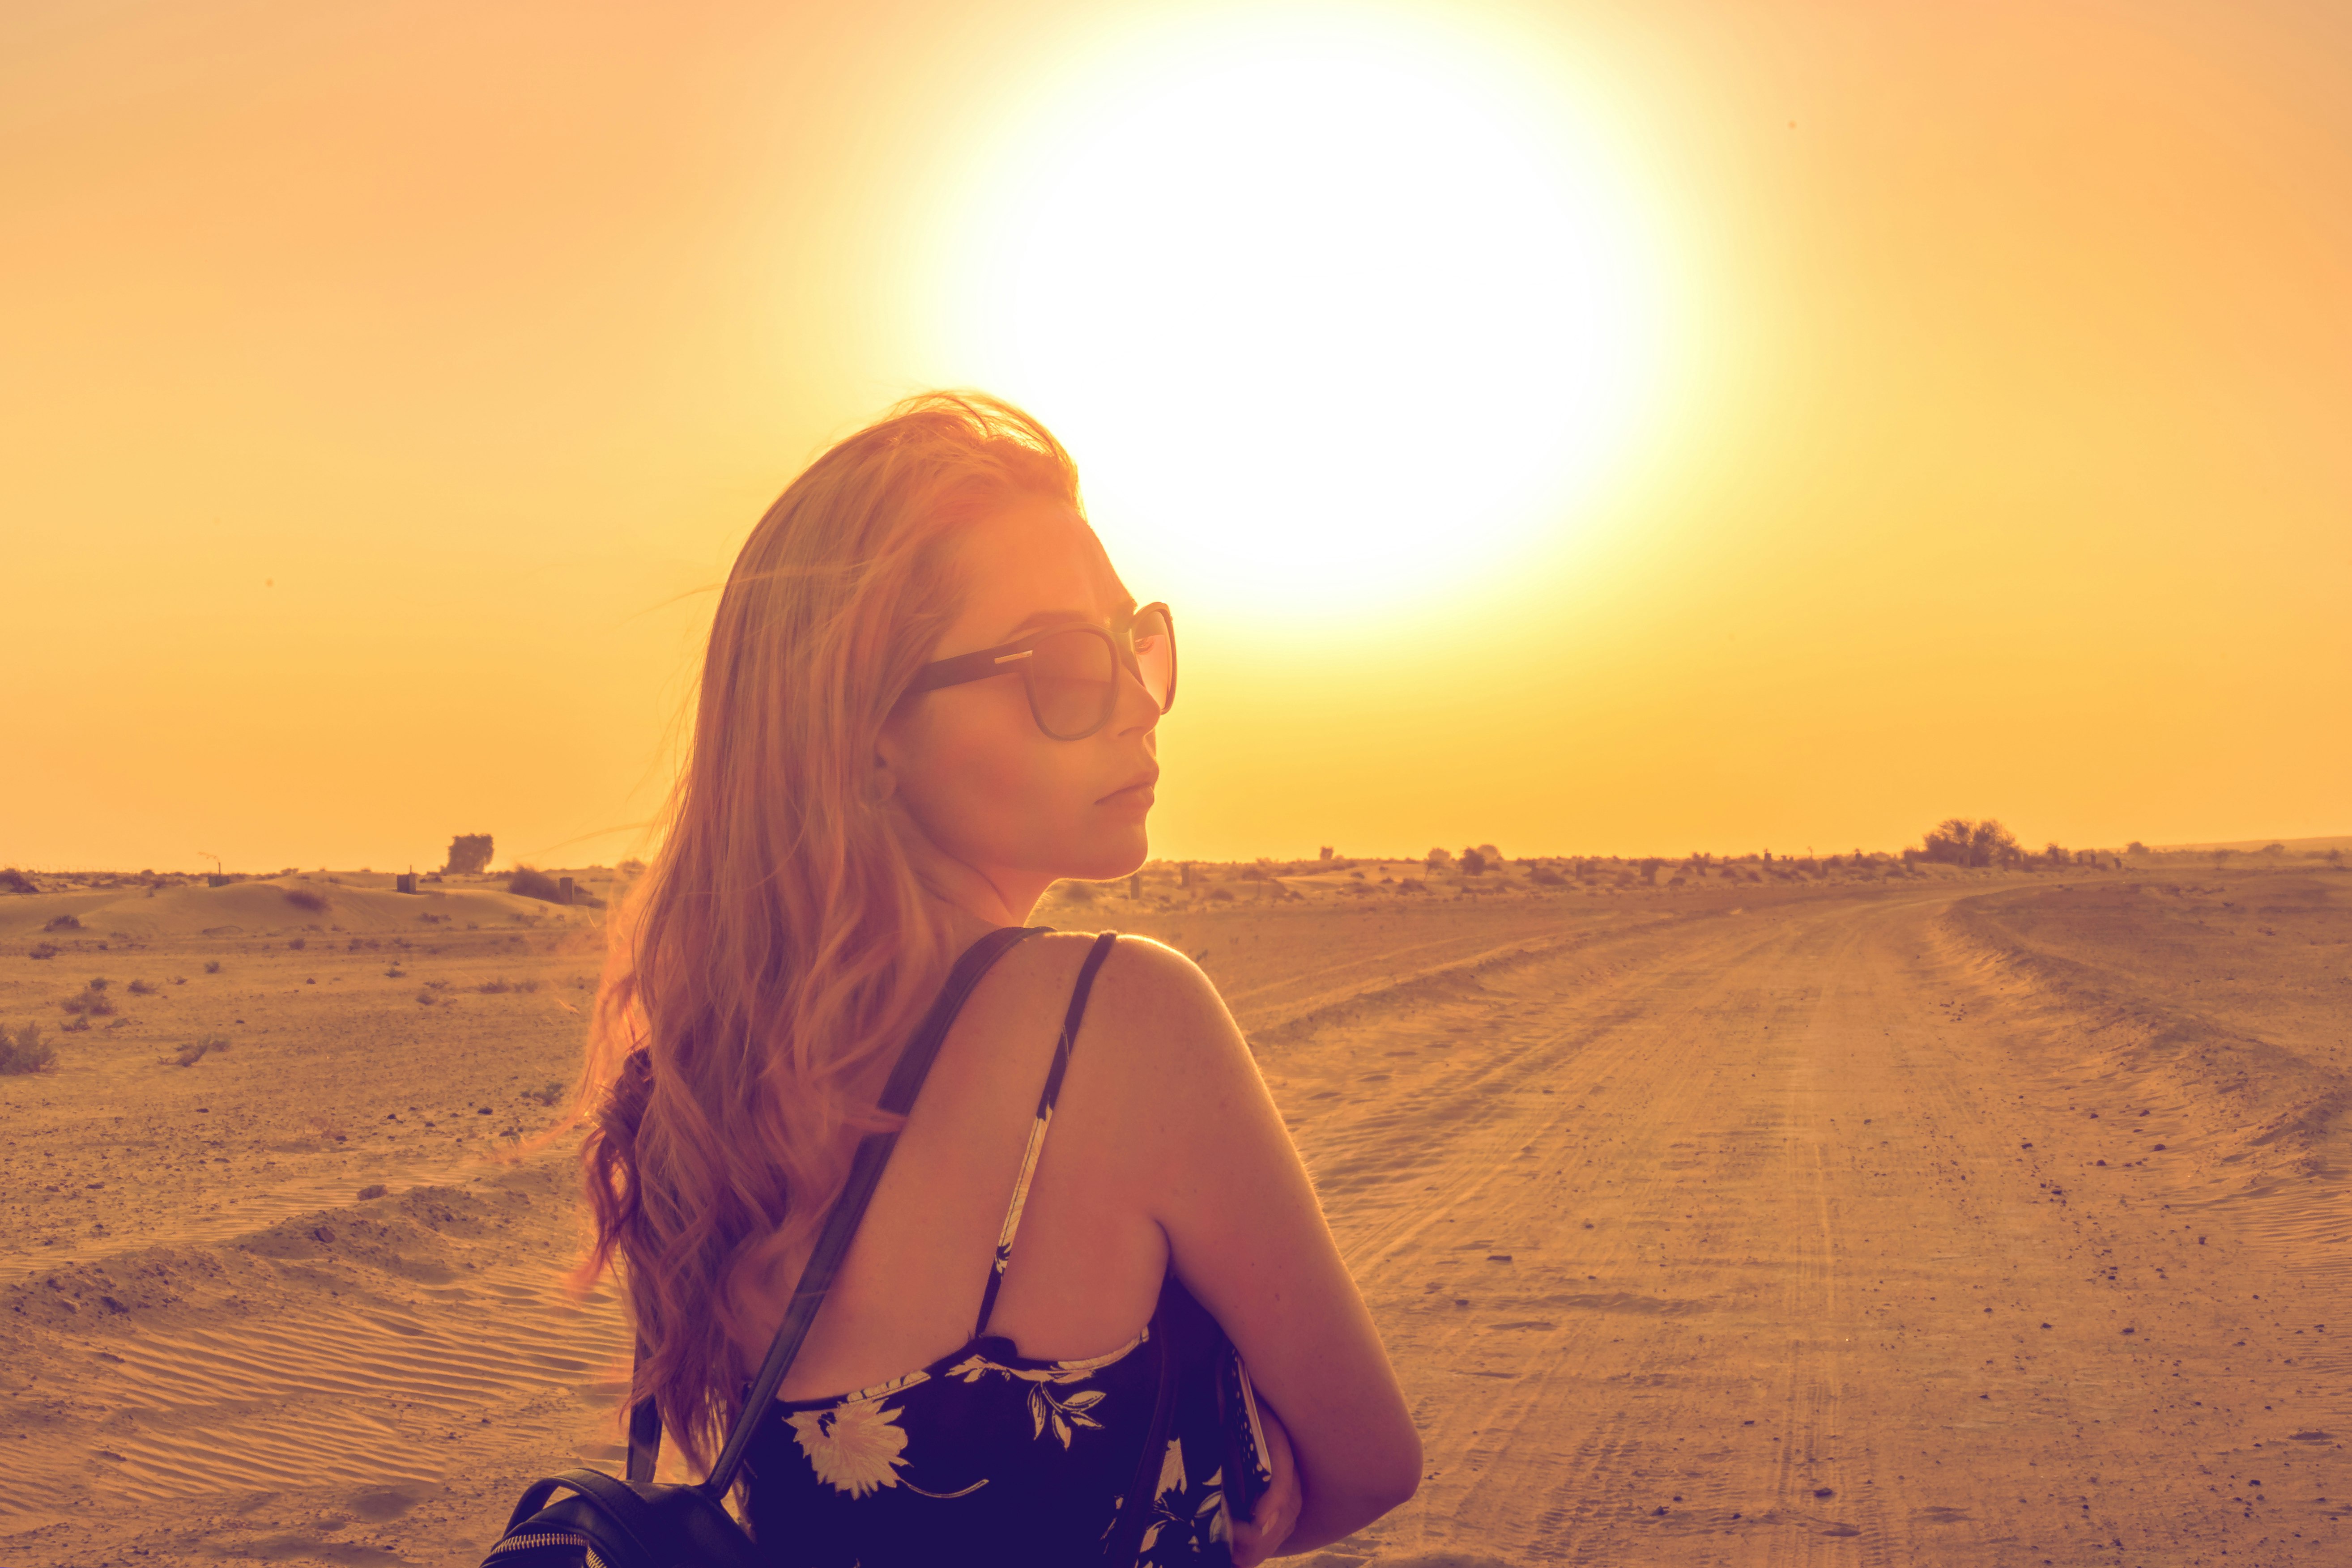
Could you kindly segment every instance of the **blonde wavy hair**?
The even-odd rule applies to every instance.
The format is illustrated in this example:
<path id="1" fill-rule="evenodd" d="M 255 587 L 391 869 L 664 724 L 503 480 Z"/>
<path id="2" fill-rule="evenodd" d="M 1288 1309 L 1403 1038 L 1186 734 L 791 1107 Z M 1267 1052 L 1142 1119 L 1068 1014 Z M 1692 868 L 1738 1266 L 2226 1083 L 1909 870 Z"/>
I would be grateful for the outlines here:
<path id="1" fill-rule="evenodd" d="M 767 510 L 743 547 L 719 601 L 699 686 L 689 757 L 669 800 L 660 848 L 616 920 L 591 1029 L 582 1160 L 594 1240 L 575 1279 L 584 1286 L 614 1267 L 635 1322 L 641 1354 L 631 1400 L 651 1396 L 688 1463 L 706 1469 L 738 1408 L 743 1287 L 762 1283 L 784 1258 L 803 1253 L 845 1176 L 855 1136 L 895 1124 L 855 1089 L 898 1050 L 925 1008 L 951 956 L 876 789 L 873 758 L 883 722 L 958 607 L 949 553 L 961 526 L 1021 498 L 1045 496 L 1082 510 L 1074 465 L 1057 440 L 1024 412 L 984 394 L 933 392 L 909 399 L 819 456 Z"/>

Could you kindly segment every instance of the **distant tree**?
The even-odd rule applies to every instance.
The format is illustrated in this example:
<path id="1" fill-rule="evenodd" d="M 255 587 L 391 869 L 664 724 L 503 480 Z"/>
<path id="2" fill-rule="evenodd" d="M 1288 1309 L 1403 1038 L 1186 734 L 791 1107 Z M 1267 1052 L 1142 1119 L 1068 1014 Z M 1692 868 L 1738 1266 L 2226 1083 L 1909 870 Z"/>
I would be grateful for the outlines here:
<path id="1" fill-rule="evenodd" d="M 493 855 L 493 840 L 490 834 L 467 834 L 453 837 L 445 871 L 448 873 L 467 874 L 479 873 L 487 868 Z"/>
<path id="2" fill-rule="evenodd" d="M 1433 870 L 1452 865 L 1454 857 L 1450 852 L 1441 847 L 1432 849 L 1425 858 L 1425 865 Z"/>
<path id="3" fill-rule="evenodd" d="M 2012 833 L 1995 819 L 1985 819 L 1976 823 L 1970 842 L 1970 865 L 1981 867 L 2012 864 L 2021 858 L 2021 849 Z"/>
<path id="4" fill-rule="evenodd" d="M 2134 856 L 2144 856 L 2148 852 L 2146 846 L 2142 841 L 2135 840 L 2130 841 L 2126 847 L 2126 853 Z"/>
<path id="5" fill-rule="evenodd" d="M 1966 819 L 1955 818 L 1947 820 L 1923 836 L 1920 856 L 1932 862 L 1967 865 L 1971 863 L 1971 847 L 1977 824 Z"/>
<path id="6" fill-rule="evenodd" d="M 2343 862 L 2343 852 L 2341 848 L 2332 847 L 2326 852 L 2325 857 L 2328 864 L 2332 866 L 2340 866 Z"/>
<path id="7" fill-rule="evenodd" d="M 1663 859 L 1656 857 L 1646 857 L 1637 863 L 1645 882 L 1649 884 L 1654 886 L 1660 871 L 1665 863 Z"/>
<path id="8" fill-rule="evenodd" d="M 1487 861 L 1476 849 L 1465 849 L 1461 854 L 1459 862 L 1461 868 L 1465 873 L 1474 875 L 1482 874 L 1487 868 Z"/>

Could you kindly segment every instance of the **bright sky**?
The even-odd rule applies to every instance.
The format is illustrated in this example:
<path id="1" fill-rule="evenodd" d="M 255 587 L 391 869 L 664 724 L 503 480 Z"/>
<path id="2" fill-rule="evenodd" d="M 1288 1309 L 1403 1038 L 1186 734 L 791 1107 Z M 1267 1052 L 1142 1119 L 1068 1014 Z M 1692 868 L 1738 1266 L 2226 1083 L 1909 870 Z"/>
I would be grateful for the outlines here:
<path id="1" fill-rule="evenodd" d="M 2108 844 L 2344 833 L 2352 733 L 2352 11 L 2315 0 L 1510 4 L 1491 0 L 1307 5 L 871 0 L 856 6 L 14 0 L 0 17 L 0 862 L 47 868 L 436 864 L 453 832 L 494 832 L 502 862 L 616 860 L 659 799 L 714 586 L 757 515 L 816 449 L 922 385 L 979 384 L 1030 404 L 1076 452 L 1097 525 L 1138 593 L 1178 607 L 1185 698 L 1164 728 L 1155 850 L 1177 857 L 1398 852 L 1491 841 L 1511 854 L 1896 848 L 1945 815 L 1999 815 L 2031 843 Z"/>

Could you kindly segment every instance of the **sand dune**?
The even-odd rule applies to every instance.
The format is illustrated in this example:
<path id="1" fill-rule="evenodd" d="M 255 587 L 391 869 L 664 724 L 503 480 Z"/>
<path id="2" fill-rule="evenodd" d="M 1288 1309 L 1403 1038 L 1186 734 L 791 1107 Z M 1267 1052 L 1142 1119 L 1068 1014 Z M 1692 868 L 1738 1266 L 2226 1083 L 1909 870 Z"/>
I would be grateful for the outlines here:
<path id="1" fill-rule="evenodd" d="M 133 894 L 113 889 L 53 893 L 0 899 L 0 942 L 35 936 L 59 915 L 72 915 L 84 932 L 103 940 L 167 941 L 189 938 L 315 933 L 415 931 L 424 926 L 588 921 L 588 909 L 561 907 L 500 892 L 493 886 L 426 885 L 416 894 L 402 894 L 384 889 L 290 877 L 209 887 L 184 885 Z"/>
<path id="2" fill-rule="evenodd" d="M 2130 1563 L 2342 1561 L 2352 1303 L 2338 1115 L 2352 1082 L 2352 876 L 2288 873 L 1723 886 L 1419 898 L 1340 888 L 1344 872 L 1224 902 L 1103 899 L 1047 912 L 1056 925 L 1150 931 L 1200 956 L 1249 1031 L 1414 1399 L 1429 1457 L 1419 1496 L 1315 1563 Z M 572 1071 L 596 933 L 561 912 L 467 889 L 450 923 L 363 924 L 421 901 L 362 887 L 296 922 L 281 887 L 247 885 L 0 899 L 0 1021 L 61 1020 L 56 1002 L 99 973 L 123 1006 L 61 1043 L 58 1072 L 0 1081 L 9 1213 L 0 1267 L 6 1439 L 23 1481 L 0 1508 L 0 1563 L 470 1563 L 524 1479 L 582 1457 L 611 1463 L 624 1330 L 609 1296 L 572 1301 L 554 1277 L 576 1240 L 565 1152 L 529 1143 L 557 1113 L 532 1096 Z M 100 914 L 51 960 L 17 957 L 64 897 Z M 165 1048 L 217 1029 L 233 1047 L 180 1069 Z"/>

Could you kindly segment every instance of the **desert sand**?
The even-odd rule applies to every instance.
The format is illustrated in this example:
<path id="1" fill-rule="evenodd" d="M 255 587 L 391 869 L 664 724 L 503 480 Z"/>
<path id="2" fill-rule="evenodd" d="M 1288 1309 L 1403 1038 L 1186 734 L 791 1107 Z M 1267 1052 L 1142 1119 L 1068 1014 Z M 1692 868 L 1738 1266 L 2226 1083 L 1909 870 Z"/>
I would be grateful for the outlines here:
<path id="1" fill-rule="evenodd" d="M 1696 878 L 1681 885 L 1343 862 L 1273 880 L 1221 867 L 1058 900 L 1042 919 L 1156 935 L 1198 957 L 1247 1030 L 1412 1397 L 1428 1458 L 1417 1497 L 1312 1563 L 2341 1563 L 2352 1500 L 2352 1258 L 2340 1112 L 2352 1103 L 2352 876 L 2326 869 Z M 58 1067 L 0 1080 L 6 1218 L 0 1229 L 0 1435 L 15 1481 L 0 1500 L 0 1564 L 474 1563 L 527 1479 L 580 1460 L 613 1464 L 625 1330 L 609 1291 L 574 1301 L 557 1280 L 578 1241 L 562 1113 L 601 947 L 600 915 L 454 882 L 409 896 L 353 874 L 156 890 L 116 887 L 0 896 L 0 1026 L 42 1023 Z M 102 976 L 110 1011 L 66 1034 L 64 1003 Z"/>

